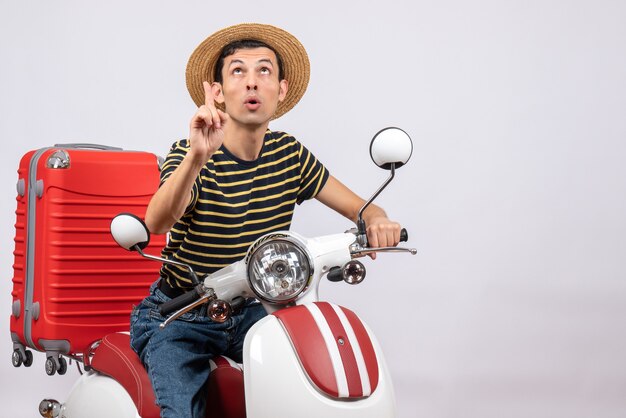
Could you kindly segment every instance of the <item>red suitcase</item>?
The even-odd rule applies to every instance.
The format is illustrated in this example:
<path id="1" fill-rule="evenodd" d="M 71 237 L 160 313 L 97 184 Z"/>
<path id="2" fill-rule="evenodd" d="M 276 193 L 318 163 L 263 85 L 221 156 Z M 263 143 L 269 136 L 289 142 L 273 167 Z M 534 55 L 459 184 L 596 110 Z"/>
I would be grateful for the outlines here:
<path id="1" fill-rule="evenodd" d="M 68 364 L 62 355 L 81 360 L 92 344 L 111 332 L 128 331 L 131 308 L 147 295 L 148 287 L 157 278 L 160 265 L 119 248 L 110 235 L 109 228 L 112 217 L 121 212 L 131 212 L 143 218 L 148 203 L 159 183 L 159 160 L 155 154 L 87 144 L 65 144 L 28 152 L 21 160 L 18 172 L 14 270 L 10 327 L 14 349 L 12 358 L 14 366 L 31 366 L 33 355 L 26 347 L 46 352 L 46 372 L 64 374 Z M 165 244 L 165 235 L 153 236 L 147 252 L 158 253 Z"/>

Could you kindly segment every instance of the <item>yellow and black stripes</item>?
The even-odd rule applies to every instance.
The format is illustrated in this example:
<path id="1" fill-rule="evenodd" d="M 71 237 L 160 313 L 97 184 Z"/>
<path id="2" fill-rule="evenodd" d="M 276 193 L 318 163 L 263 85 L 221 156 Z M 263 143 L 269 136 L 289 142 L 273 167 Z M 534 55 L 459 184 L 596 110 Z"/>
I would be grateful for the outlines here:
<path id="1" fill-rule="evenodd" d="M 248 247 L 259 237 L 267 233 L 289 229 L 295 205 L 316 196 L 330 176 L 324 166 L 300 143 L 287 133 L 267 131 L 259 158 L 254 161 L 242 161 L 223 147 L 205 164 L 194 184 L 190 203 L 184 216 L 171 229 L 167 246 L 163 249 L 163 256 L 191 264 L 198 273 L 208 274 L 243 258 Z M 189 145 L 187 140 L 180 140 L 173 144 L 161 171 L 161 185 L 178 166 L 188 151 Z M 186 272 L 175 266 L 163 266 L 161 273 L 171 286 L 190 287 Z"/>

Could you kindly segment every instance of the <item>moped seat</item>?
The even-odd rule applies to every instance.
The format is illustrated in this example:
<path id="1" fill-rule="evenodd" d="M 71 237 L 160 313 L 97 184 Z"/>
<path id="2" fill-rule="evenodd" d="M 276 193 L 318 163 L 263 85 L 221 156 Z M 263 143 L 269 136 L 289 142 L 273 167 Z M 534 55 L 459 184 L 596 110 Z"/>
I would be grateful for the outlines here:
<path id="1" fill-rule="evenodd" d="M 210 361 L 211 365 L 211 371 L 208 384 L 207 409 L 206 418 L 246 418 L 245 406 L 244 383 L 243 371 L 240 365 L 227 357 L 223 356 L 217 356 Z"/>
<path id="2" fill-rule="evenodd" d="M 123 333 L 114 333 L 105 336 L 94 352 L 91 362 L 93 369 L 109 376 L 114 379 L 123 386 L 131 397 L 137 408 L 139 415 L 143 418 L 159 418 L 160 410 L 155 401 L 155 396 L 148 375 L 139 358 L 130 346 L 130 335 Z M 223 356 L 218 356 L 211 361 L 211 372 L 209 379 L 207 398 L 207 405 L 211 406 L 207 411 L 206 418 L 245 418 L 245 404 L 243 374 L 241 367 L 231 360 Z"/>

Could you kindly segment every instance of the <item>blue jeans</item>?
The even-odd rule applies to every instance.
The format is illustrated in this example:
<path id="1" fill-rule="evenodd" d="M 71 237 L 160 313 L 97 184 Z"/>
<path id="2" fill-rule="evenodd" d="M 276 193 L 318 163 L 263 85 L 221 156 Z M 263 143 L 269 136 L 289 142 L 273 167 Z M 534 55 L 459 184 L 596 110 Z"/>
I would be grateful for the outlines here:
<path id="1" fill-rule="evenodd" d="M 136 351 L 147 370 L 153 387 L 157 403 L 161 407 L 161 418 L 196 418 L 205 416 L 207 383 L 210 371 L 209 360 L 218 355 L 225 355 L 238 362 L 242 362 L 242 351 L 245 334 L 253 324 L 266 315 L 264 308 L 258 303 L 248 302 L 238 314 L 221 324 L 212 321 L 206 315 L 206 304 L 183 315 L 162 330 L 158 326 L 166 319 L 157 311 L 160 304 L 171 299 L 158 289 L 157 282 L 150 289 L 150 294 L 132 311 L 130 332 L 132 349 Z"/>

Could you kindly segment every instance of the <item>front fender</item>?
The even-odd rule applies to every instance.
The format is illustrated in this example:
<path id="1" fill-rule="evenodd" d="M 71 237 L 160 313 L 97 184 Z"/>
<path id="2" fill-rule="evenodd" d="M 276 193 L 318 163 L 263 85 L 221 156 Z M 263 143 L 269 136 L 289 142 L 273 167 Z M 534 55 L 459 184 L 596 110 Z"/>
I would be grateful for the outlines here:
<path id="1" fill-rule="evenodd" d="M 244 344 L 244 379 L 246 387 L 246 404 L 249 418 L 314 416 L 360 418 L 380 418 L 395 416 L 395 401 L 391 379 L 380 346 L 369 330 L 354 313 L 332 304 L 321 302 L 283 309 L 262 319 L 249 331 Z M 342 323 L 346 320 L 353 325 L 345 327 Z"/>

